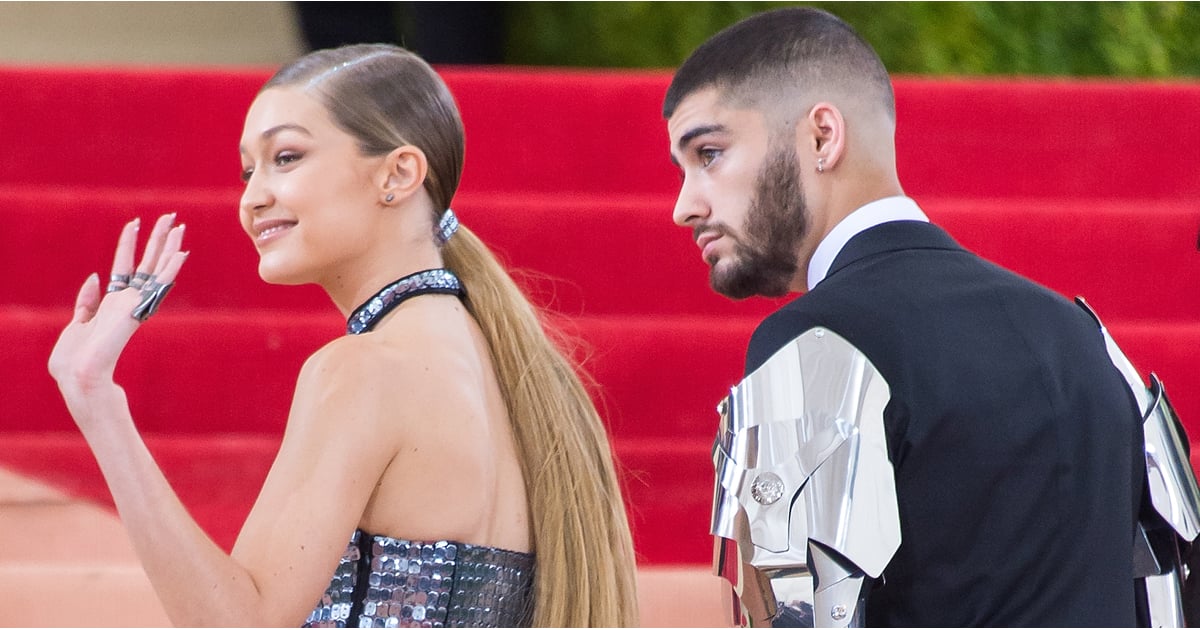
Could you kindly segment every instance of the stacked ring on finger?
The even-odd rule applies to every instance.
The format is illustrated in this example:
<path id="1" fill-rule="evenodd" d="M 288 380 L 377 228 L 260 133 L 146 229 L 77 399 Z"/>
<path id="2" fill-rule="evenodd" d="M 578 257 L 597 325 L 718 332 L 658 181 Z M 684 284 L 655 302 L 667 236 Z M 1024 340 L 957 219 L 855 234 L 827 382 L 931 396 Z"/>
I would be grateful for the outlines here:
<path id="1" fill-rule="evenodd" d="M 153 275 L 143 272 L 138 271 L 133 275 L 132 280 L 129 281 L 129 286 L 134 288 L 141 289 L 148 282 L 153 282 Z"/>
<path id="2" fill-rule="evenodd" d="M 105 292 L 110 293 L 128 288 L 131 278 L 130 274 L 120 274 L 114 273 L 110 275 L 110 281 Z"/>
<path id="3" fill-rule="evenodd" d="M 153 276 L 149 276 L 148 281 L 141 289 L 141 300 L 131 313 L 132 317 L 140 322 L 143 322 L 156 312 L 164 299 L 166 294 L 172 287 L 174 283 L 161 284 L 156 281 Z"/>

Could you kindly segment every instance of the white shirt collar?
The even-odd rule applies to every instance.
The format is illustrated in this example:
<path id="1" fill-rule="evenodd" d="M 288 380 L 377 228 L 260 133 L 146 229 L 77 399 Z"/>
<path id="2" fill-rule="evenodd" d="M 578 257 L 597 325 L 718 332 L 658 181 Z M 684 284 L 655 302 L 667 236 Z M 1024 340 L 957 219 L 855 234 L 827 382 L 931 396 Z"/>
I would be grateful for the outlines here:
<path id="1" fill-rule="evenodd" d="M 815 286 L 825 279 L 834 260 L 851 238 L 870 228 L 886 222 L 907 220 L 929 222 L 928 218 L 913 199 L 903 196 L 893 196 L 870 202 L 853 211 L 838 223 L 818 245 L 809 263 L 807 278 L 808 289 L 812 290 Z"/>

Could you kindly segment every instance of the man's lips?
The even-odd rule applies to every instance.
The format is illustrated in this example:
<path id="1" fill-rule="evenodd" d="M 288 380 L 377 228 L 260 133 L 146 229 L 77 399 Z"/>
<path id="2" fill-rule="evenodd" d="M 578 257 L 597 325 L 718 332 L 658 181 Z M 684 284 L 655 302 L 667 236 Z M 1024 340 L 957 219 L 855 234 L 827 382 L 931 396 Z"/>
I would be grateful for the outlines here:
<path id="1" fill-rule="evenodd" d="M 716 241 L 720 239 L 722 235 L 720 233 L 711 231 L 700 234 L 696 239 L 697 246 L 701 249 L 703 259 L 707 261 L 711 260 L 712 250 Z"/>

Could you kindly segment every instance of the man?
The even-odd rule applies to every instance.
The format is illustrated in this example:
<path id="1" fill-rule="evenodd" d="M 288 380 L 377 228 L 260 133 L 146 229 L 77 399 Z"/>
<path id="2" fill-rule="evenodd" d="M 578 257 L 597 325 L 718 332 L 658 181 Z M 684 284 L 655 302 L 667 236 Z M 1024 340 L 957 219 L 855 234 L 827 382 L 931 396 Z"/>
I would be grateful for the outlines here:
<path id="1" fill-rule="evenodd" d="M 882 413 L 900 529 L 900 545 L 865 595 L 867 625 L 932 626 L 1133 626 L 1137 620 L 1131 549 L 1144 482 L 1143 433 L 1137 401 L 1109 355 L 1096 320 L 1069 300 L 966 252 L 904 195 L 896 172 L 894 100 L 889 76 L 875 52 L 850 27 L 829 13 L 791 7 L 754 16 L 721 32 L 699 47 L 677 71 L 664 102 L 673 159 L 684 175 L 673 219 L 692 233 L 710 270 L 713 289 L 732 298 L 805 293 L 763 321 L 749 343 L 746 372 L 749 376 L 792 340 L 812 329 L 832 331 L 862 353 L 886 383 L 890 395 Z"/>

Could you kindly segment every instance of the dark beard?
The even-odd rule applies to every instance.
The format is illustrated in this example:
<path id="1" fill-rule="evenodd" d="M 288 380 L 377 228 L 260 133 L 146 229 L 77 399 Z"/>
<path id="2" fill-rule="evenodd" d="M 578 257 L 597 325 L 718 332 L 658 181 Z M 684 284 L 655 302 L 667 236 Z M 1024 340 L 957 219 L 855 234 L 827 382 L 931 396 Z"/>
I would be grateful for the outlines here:
<path id="1" fill-rule="evenodd" d="M 710 274 L 710 283 L 714 291 L 733 299 L 741 299 L 755 295 L 778 297 L 786 294 L 798 270 L 797 249 L 809 228 L 808 213 L 799 176 L 798 164 L 794 146 L 770 154 L 757 178 L 755 195 L 745 221 L 742 238 L 736 240 L 730 264 L 720 270 L 714 265 Z"/>

